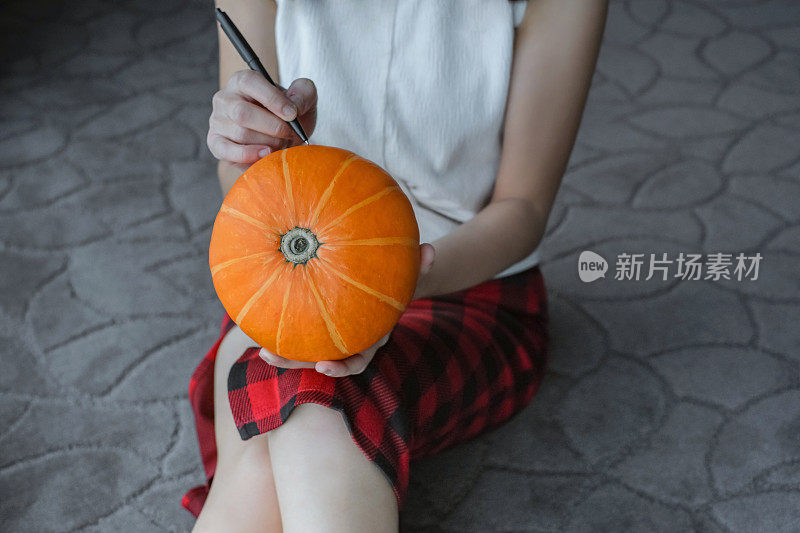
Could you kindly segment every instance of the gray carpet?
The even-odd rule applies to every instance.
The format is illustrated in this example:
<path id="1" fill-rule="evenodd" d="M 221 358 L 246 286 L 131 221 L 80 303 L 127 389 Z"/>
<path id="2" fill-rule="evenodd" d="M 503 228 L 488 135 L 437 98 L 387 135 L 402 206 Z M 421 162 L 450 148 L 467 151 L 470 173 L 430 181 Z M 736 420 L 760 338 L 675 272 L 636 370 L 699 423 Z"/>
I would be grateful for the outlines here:
<path id="1" fill-rule="evenodd" d="M 628 0 L 612 2 L 603 49 L 583 124 L 544 244 L 544 271 L 551 295 L 552 369 L 532 405 L 505 426 L 467 445 L 415 465 L 410 500 L 402 518 L 407 531 L 800 531 L 800 208 L 800 3 L 793 1 L 689 1 Z M 193 521 L 178 503 L 183 492 L 203 479 L 186 389 L 190 373 L 215 338 L 221 311 L 210 284 L 206 260 L 209 229 L 221 199 L 205 137 L 217 70 L 210 2 L 135 0 L 123 2 L 4 1 L 0 154 L 0 399 L 0 527 L 5 531 L 188 531 Z M 681 253 L 762 253 L 758 280 L 614 280 L 618 254 L 637 253 L 654 254 L 674 259 Z M 594 250 L 610 262 L 607 278 L 584 284 L 577 277 L 577 257 L 582 250 Z"/>

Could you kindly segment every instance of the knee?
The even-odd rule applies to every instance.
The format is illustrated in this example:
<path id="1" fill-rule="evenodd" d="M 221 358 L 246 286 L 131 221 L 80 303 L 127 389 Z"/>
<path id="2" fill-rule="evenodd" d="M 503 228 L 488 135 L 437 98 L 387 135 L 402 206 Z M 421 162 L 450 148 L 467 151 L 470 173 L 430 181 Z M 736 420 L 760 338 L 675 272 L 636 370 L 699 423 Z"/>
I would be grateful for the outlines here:
<path id="1" fill-rule="evenodd" d="M 301 436 L 306 439 L 312 439 L 317 438 L 326 439 L 341 435 L 349 436 L 342 414 L 335 409 L 312 403 L 306 403 L 295 407 L 288 419 L 279 427 L 269 433 L 273 435 L 282 434 L 289 434 Z"/>
<path id="2" fill-rule="evenodd" d="M 270 449 L 278 449 L 279 453 L 284 453 L 303 455 L 307 457 L 312 453 L 316 457 L 334 454 L 336 449 L 341 450 L 341 445 L 356 448 L 341 412 L 334 409 L 316 404 L 308 403 L 295 407 L 288 419 L 279 427 L 269 432 L 269 443 Z"/>
<path id="3" fill-rule="evenodd" d="M 376 515 L 385 517 L 388 524 L 396 524 L 397 505 L 391 483 L 356 445 L 340 412 L 317 404 L 302 404 L 296 408 L 284 424 L 268 433 L 270 451 L 282 512 L 286 502 L 286 518 L 292 523 L 298 521 L 304 524 L 296 530 L 322 530 L 319 524 L 326 523 L 328 531 L 383 531 L 387 529 L 386 524 L 360 528 L 345 523 L 335 524 L 337 516 L 357 524 L 363 521 L 374 521 Z M 315 516 L 309 516 L 309 501 L 316 510 Z M 307 525 L 312 522 L 316 523 L 314 527 Z M 396 525 L 388 528 L 396 531 Z M 386 510 L 376 513 L 376 509 Z"/>

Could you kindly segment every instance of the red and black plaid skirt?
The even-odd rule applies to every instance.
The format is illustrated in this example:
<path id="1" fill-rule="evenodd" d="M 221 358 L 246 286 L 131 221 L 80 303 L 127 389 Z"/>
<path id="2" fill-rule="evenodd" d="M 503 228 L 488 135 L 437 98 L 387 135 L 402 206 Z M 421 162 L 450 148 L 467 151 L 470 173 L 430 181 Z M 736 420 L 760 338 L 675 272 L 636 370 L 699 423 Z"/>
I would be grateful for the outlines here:
<path id="1" fill-rule="evenodd" d="M 228 381 L 229 401 L 241 438 L 245 440 L 273 429 L 287 421 L 296 405 L 310 402 L 340 410 L 357 446 L 389 479 L 401 508 L 408 488 L 411 460 L 436 453 L 498 426 L 528 404 L 538 389 L 547 361 L 547 300 L 543 278 L 538 266 L 525 271 L 489 281 L 458 292 L 411 301 L 384 346 L 378 349 L 371 363 L 362 374 L 339 378 L 330 377 L 310 369 L 284 369 L 271 366 L 259 357 L 257 348 L 248 348 L 230 370 Z M 183 498 L 182 505 L 197 517 L 205 501 L 216 467 L 213 396 L 214 363 L 220 342 L 234 324 L 228 315 L 223 320 L 220 337 L 194 371 L 188 386 L 207 483 L 189 490 Z"/>

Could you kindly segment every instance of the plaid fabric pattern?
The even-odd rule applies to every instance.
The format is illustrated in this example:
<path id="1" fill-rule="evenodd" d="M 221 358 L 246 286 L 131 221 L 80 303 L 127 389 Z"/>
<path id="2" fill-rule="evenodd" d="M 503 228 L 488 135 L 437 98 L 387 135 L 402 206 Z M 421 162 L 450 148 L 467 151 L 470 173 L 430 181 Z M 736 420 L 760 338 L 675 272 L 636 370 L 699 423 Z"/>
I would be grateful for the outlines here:
<path id="1" fill-rule="evenodd" d="M 385 345 L 378 350 L 364 373 L 339 379 L 326 376 L 311 369 L 280 369 L 263 361 L 254 347 L 245 351 L 230 370 L 228 381 L 229 400 L 237 427 L 244 440 L 282 425 L 297 405 L 311 402 L 341 411 L 356 444 L 390 481 L 401 508 L 408 488 L 411 460 L 439 452 L 498 426 L 530 402 L 536 392 L 545 369 L 547 357 L 547 304 L 544 282 L 538 266 L 525 271 L 486 282 L 455 293 L 415 300 L 407 307 Z M 188 491 L 182 505 L 197 517 L 206 498 L 217 462 L 213 426 L 213 366 L 217 348 L 233 322 L 227 315 L 223 321 L 221 336 L 197 368 L 190 382 L 189 395 L 194 411 L 200 447 L 208 483 Z"/>

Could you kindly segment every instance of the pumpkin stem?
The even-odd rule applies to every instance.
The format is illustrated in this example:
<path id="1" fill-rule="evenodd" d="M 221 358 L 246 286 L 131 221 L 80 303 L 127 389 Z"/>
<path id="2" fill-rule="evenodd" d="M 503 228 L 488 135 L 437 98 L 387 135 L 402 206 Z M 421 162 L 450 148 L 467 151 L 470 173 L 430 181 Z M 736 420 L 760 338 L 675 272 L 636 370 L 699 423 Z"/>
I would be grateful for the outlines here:
<path id="1" fill-rule="evenodd" d="M 316 251 L 323 243 L 319 242 L 315 234 L 308 229 L 296 226 L 280 236 L 281 242 L 279 250 L 282 252 L 287 262 L 294 263 L 294 266 L 307 263 L 313 257 L 317 257 Z"/>

